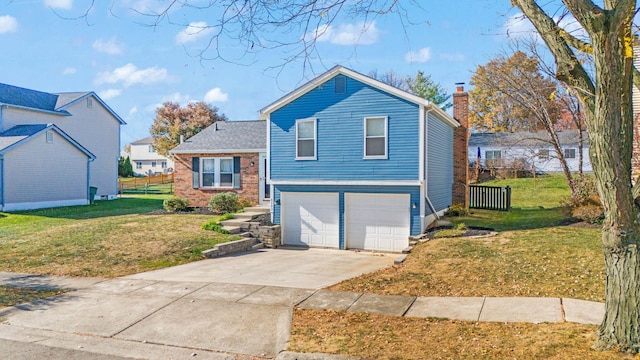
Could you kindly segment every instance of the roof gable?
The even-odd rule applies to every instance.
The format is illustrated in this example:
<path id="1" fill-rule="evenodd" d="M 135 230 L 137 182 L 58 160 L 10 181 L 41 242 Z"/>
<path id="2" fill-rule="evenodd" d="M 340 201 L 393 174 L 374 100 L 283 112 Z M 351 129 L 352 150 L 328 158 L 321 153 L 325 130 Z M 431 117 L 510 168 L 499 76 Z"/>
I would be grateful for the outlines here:
<path id="1" fill-rule="evenodd" d="M 1 155 L 14 148 L 30 140 L 43 132 L 51 130 L 57 133 L 83 153 L 88 156 L 92 160 L 96 158 L 90 151 L 85 148 L 54 124 L 32 124 L 30 125 L 17 125 L 3 132 L 0 132 L 0 155 Z"/>
<path id="2" fill-rule="evenodd" d="M 257 121 L 218 121 L 171 150 L 170 153 L 175 154 L 204 153 L 254 152 L 266 151 L 266 121 L 262 120 Z"/>
<path id="3" fill-rule="evenodd" d="M 93 97 L 122 125 L 127 123 L 113 110 L 94 92 L 90 92 L 83 92 L 61 93 L 57 94 L 58 98 L 56 105 L 56 110 L 66 112 L 66 109 L 83 100 L 89 97 Z"/>
<path id="4" fill-rule="evenodd" d="M 436 105 L 425 99 L 392 86 L 344 67 L 337 65 L 298 88 L 289 93 L 267 106 L 261 109 L 260 112 L 264 117 L 271 113 L 292 102 L 338 75 L 343 75 L 382 91 L 398 97 L 415 104 L 425 107 L 438 114 L 440 119 L 453 127 L 458 127 L 459 123 Z"/>

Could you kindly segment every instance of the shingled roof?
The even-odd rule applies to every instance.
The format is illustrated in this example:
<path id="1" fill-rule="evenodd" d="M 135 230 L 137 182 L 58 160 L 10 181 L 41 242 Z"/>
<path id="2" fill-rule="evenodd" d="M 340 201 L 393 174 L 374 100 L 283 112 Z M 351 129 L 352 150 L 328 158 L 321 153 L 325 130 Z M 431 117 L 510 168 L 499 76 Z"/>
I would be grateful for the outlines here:
<path id="1" fill-rule="evenodd" d="M 545 131 L 539 131 L 537 132 L 520 132 L 508 133 L 504 132 L 490 133 L 471 133 L 469 140 L 469 147 L 547 147 L 551 146 L 548 133 Z M 558 131 L 559 140 L 561 145 L 566 146 L 578 146 L 579 132 L 576 130 L 565 130 L 563 131 Z M 583 146 L 589 146 L 589 139 L 586 131 L 583 131 Z"/>
<path id="2" fill-rule="evenodd" d="M 219 121 L 187 140 L 170 151 L 173 154 L 184 154 L 201 153 L 258 152 L 266 150 L 266 121 L 261 120 L 255 121 Z"/>

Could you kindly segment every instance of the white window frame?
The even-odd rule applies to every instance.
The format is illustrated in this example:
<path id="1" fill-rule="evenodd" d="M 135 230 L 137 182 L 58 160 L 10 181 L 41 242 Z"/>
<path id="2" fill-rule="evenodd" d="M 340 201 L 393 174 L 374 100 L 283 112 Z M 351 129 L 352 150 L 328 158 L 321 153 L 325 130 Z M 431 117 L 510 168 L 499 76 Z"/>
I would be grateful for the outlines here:
<path id="1" fill-rule="evenodd" d="M 153 149 L 153 145 L 148 145 L 148 152 L 151 153 L 155 152 L 154 147 Z"/>
<path id="2" fill-rule="evenodd" d="M 136 161 L 136 169 L 142 169 L 143 165 L 142 161 Z"/>
<path id="3" fill-rule="evenodd" d="M 318 137 L 317 130 L 317 118 L 308 118 L 306 119 L 300 119 L 296 120 L 295 125 L 295 160 L 317 160 L 317 142 Z M 314 139 L 313 137 L 314 145 L 314 156 L 298 156 L 298 141 L 300 140 L 298 137 L 298 124 L 305 122 L 313 122 L 314 130 Z M 301 139 L 304 140 L 311 140 L 309 139 Z"/>
<path id="4" fill-rule="evenodd" d="M 370 116 L 364 118 L 363 123 L 363 159 L 388 159 L 388 116 Z M 384 139 L 385 155 L 367 155 L 367 130 L 366 126 L 369 119 L 384 119 Z M 369 138 L 379 138 L 379 136 L 374 137 Z"/>
<path id="5" fill-rule="evenodd" d="M 234 183 L 234 162 L 233 157 L 222 157 L 218 158 L 214 157 L 207 157 L 203 158 L 200 158 L 200 169 L 199 178 L 200 188 L 209 189 L 233 189 L 235 184 Z M 232 164 L 232 168 L 231 172 L 232 176 L 232 182 L 230 186 L 221 186 L 220 181 L 220 174 L 221 176 L 220 167 L 220 160 L 230 160 Z M 209 186 L 204 184 L 203 177 L 204 173 L 204 169 L 203 162 L 206 160 L 214 160 L 214 181 L 213 186 Z"/>

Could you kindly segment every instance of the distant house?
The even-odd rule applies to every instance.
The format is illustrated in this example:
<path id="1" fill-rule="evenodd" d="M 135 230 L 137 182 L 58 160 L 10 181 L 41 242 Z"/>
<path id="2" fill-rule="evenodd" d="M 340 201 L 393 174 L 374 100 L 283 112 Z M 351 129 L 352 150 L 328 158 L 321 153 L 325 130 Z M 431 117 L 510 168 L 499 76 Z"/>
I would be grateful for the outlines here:
<path id="1" fill-rule="evenodd" d="M 282 242 L 287 245 L 399 252 L 409 245 L 409 235 L 419 235 L 435 217 L 435 213 L 442 213 L 453 203 L 452 188 L 454 184 L 454 131 L 460 124 L 431 102 L 341 66 L 336 66 L 262 109 L 261 113 L 267 120 L 268 177 L 272 192 L 272 221 L 282 226 Z M 466 154 L 461 160 L 466 170 Z M 466 145 L 466 128 L 463 137 Z"/>
<path id="2" fill-rule="evenodd" d="M 216 194 L 229 191 L 238 193 L 242 197 L 255 204 L 261 204 L 268 203 L 270 198 L 270 190 L 266 183 L 266 121 L 219 121 L 187 140 L 170 151 L 174 158 L 175 167 L 174 180 L 175 195 L 184 198 L 188 198 L 193 206 L 207 206 L 210 199 Z"/>
<path id="3" fill-rule="evenodd" d="M 0 209 L 7 211 L 67 205 L 87 204 L 89 200 L 89 186 L 98 188 L 96 197 L 109 199 L 117 196 L 118 161 L 120 145 L 120 126 L 126 123 L 93 92 L 64 93 L 54 94 L 0 84 L 0 155 Z M 78 194 L 85 194 L 79 199 Z M 82 173 L 80 167 L 86 169 Z"/>
<path id="4" fill-rule="evenodd" d="M 551 145 L 547 131 L 523 132 L 508 133 L 504 132 L 492 133 L 472 133 L 469 138 L 468 155 L 470 164 L 474 164 L 479 160 L 481 166 L 491 168 L 518 168 L 530 170 L 533 166 L 539 172 L 553 173 L 563 171 L 555 149 Z M 579 132 L 575 130 L 558 131 L 559 141 L 570 171 L 579 172 Z M 589 155 L 589 142 L 587 133 L 583 130 L 583 159 L 582 170 L 587 173 L 592 171 Z"/>
<path id="5" fill-rule="evenodd" d="M 130 159 L 135 176 L 144 176 L 153 175 L 161 173 L 171 173 L 174 169 L 174 164 L 173 160 L 157 153 L 153 147 L 153 139 L 152 136 L 132 142 L 130 145 Z"/>

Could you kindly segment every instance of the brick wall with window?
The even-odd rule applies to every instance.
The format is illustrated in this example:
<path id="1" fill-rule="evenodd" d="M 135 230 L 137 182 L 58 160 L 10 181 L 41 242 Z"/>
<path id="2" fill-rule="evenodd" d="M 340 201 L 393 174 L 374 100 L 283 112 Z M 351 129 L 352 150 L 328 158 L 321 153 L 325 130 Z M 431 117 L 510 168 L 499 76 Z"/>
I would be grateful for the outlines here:
<path id="1" fill-rule="evenodd" d="M 241 197 L 251 201 L 254 205 L 259 203 L 259 153 L 227 154 L 205 154 L 178 154 L 174 155 L 175 169 L 175 196 L 182 198 L 189 198 L 191 206 L 206 207 L 210 199 L 217 194 L 229 191 L 238 193 Z"/>

